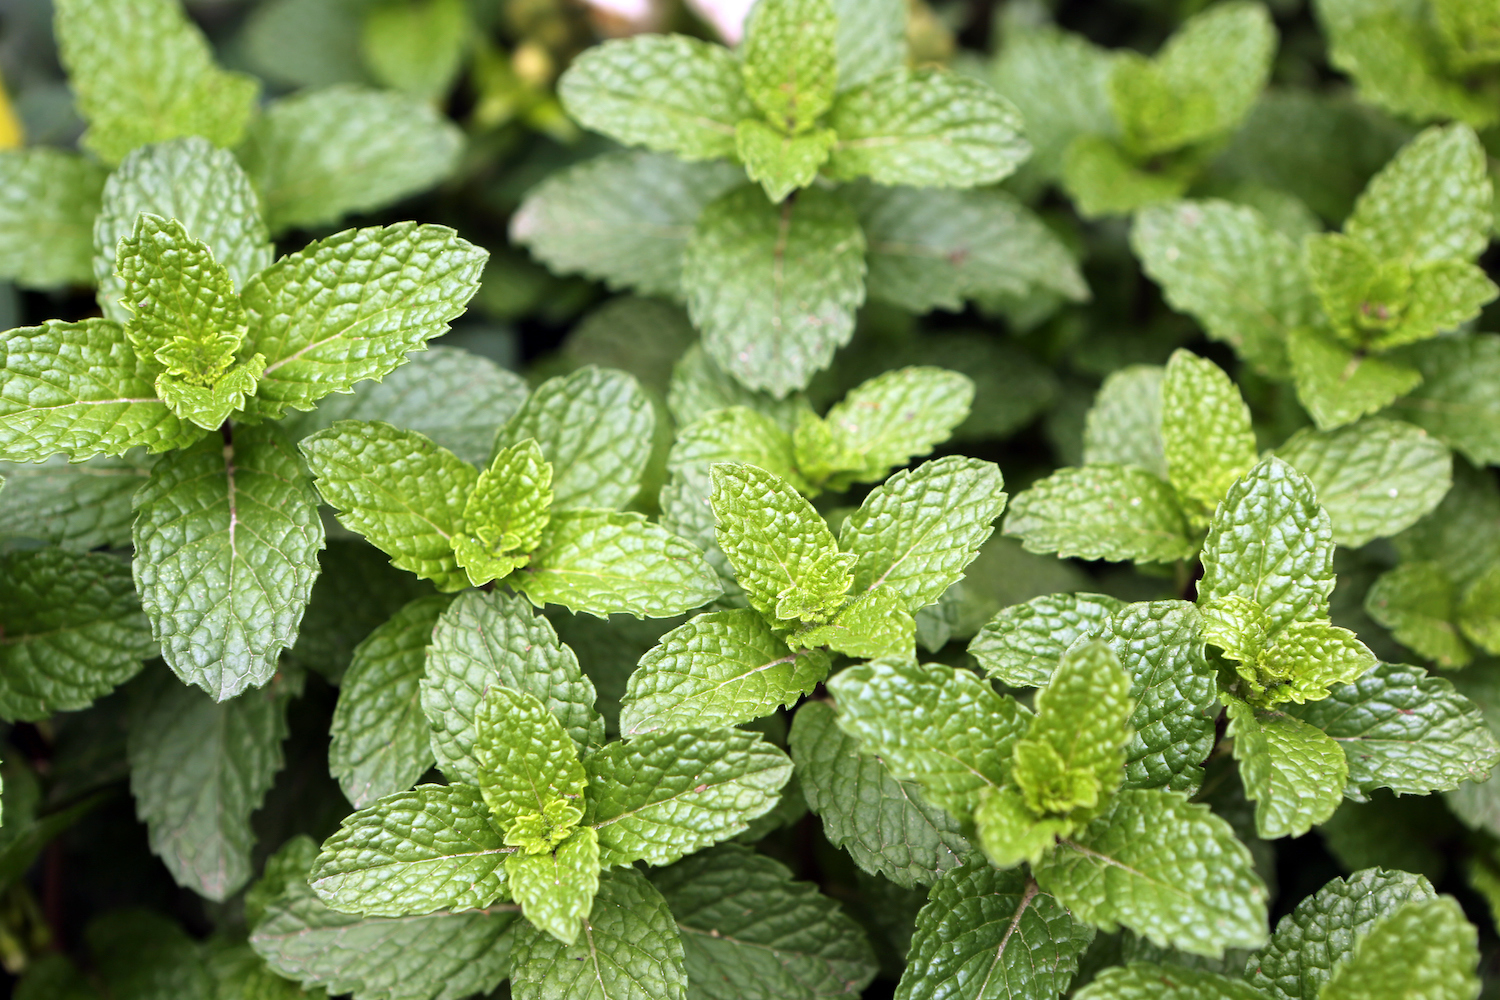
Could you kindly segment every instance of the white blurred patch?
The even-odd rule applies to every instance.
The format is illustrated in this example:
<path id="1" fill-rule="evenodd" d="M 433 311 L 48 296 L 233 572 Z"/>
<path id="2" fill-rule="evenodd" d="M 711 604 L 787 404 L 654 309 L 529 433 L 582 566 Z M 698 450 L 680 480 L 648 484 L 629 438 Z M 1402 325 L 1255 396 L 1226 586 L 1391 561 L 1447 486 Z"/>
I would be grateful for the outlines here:
<path id="1" fill-rule="evenodd" d="M 644 21 L 650 18 L 654 12 L 652 0 L 587 0 L 588 5 L 601 12 L 629 21 Z"/>
<path id="2" fill-rule="evenodd" d="M 736 45 L 742 38 L 745 19 L 755 0 L 688 0 L 688 5 L 716 29 L 727 44 Z"/>

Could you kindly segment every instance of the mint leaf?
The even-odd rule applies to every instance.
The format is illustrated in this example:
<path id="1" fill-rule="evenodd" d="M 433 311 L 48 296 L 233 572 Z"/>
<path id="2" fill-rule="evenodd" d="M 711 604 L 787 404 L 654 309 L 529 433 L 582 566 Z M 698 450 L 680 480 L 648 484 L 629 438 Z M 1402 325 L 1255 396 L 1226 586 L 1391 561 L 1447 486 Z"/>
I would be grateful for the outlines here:
<path id="1" fill-rule="evenodd" d="M 1021 871 L 1000 872 L 980 860 L 945 873 L 932 889 L 916 921 L 906 967 L 895 995 L 902 1000 L 934 1000 L 939 997 L 963 998 L 1052 996 L 1064 993 L 1077 970 L 1081 956 L 1095 935 L 1092 929 L 1074 920 L 1064 907 Z"/>
<path id="2" fill-rule="evenodd" d="M 690 163 L 670 155 L 639 151 L 611 152 L 553 173 L 530 191 L 510 222 L 510 237 L 558 273 L 580 273 L 605 282 L 609 287 L 680 299 L 685 296 L 681 280 L 684 255 L 693 224 L 704 207 L 730 189 L 743 184 L 745 175 L 740 168 L 723 162 Z"/>
<path id="3" fill-rule="evenodd" d="M 735 125 L 755 112 L 741 80 L 741 64 L 727 48 L 680 35 L 640 35 L 592 47 L 577 58 L 558 82 L 558 94 L 570 114 L 586 128 L 602 133 L 623 143 L 675 154 L 685 160 L 732 158 L 735 151 Z"/>
<path id="4" fill-rule="evenodd" d="M 1234 739 L 1234 751 L 1247 797 L 1256 802 L 1256 832 L 1265 839 L 1300 835 L 1329 818 L 1342 802 L 1348 766 L 1340 746 L 1318 728 L 1280 712 L 1259 712 L 1238 701 L 1230 701 L 1228 734 Z"/>
<path id="5" fill-rule="evenodd" d="M 274 232 L 327 225 L 351 214 L 379 208 L 433 187 L 454 172 L 463 143 L 463 134 L 428 102 L 393 92 L 338 85 L 291 95 L 271 102 L 250 126 L 239 156 L 262 198 L 267 225 Z"/>
<path id="6" fill-rule="evenodd" d="M 1234 836 L 1228 824 L 1200 804 L 1189 803 L 1182 793 L 1125 789 L 1113 799 L 1109 808 L 1074 838 L 1061 841 L 1056 852 L 1032 869 L 1039 885 L 1082 920 L 1108 931 L 1124 925 L 1159 945 L 1213 958 L 1229 947 L 1253 947 L 1266 940 L 1265 888 L 1254 872 L 1249 852 Z"/>
<path id="7" fill-rule="evenodd" d="M 1418 386 L 1423 378 L 1419 371 L 1403 362 L 1370 355 L 1357 355 L 1326 331 L 1309 327 L 1298 327 L 1288 333 L 1288 349 L 1299 397 L 1320 429 L 1327 430 L 1341 426 L 1382 408 Z"/>
<path id="8" fill-rule="evenodd" d="M 1134 365 L 1114 371 L 1104 380 L 1087 415 L 1084 428 L 1083 461 L 1085 465 L 1110 464 L 1136 466 L 1151 472 L 1164 481 L 1168 477 L 1162 437 L 1162 386 L 1166 371 L 1160 366 Z"/>
<path id="9" fill-rule="evenodd" d="M 1468 589 L 1459 608 L 1460 628 L 1468 639 L 1489 653 L 1500 651 L 1500 605 L 1500 568 L 1492 568 Z"/>
<path id="10" fill-rule="evenodd" d="M 1434 512 L 1392 540 L 1404 563 L 1429 560 L 1437 563 L 1444 575 L 1461 589 L 1473 585 L 1500 557 L 1500 533 L 1495 527 L 1500 511 L 1500 491 L 1488 477 L 1464 463 L 1455 463 L 1453 486 Z"/>
<path id="11" fill-rule="evenodd" d="M 247 75 L 222 71 L 215 65 L 208 42 L 173 0 L 62 0 L 57 4 L 55 25 L 61 61 L 66 65 L 79 112 L 91 125 L 82 142 L 109 164 L 117 164 L 135 147 L 189 135 L 203 135 L 218 146 L 231 147 L 240 142 L 258 96 L 259 83 Z"/>
<path id="12" fill-rule="evenodd" d="M 604 723 L 594 709 L 594 684 L 582 674 L 572 649 L 560 642 L 548 619 L 534 613 L 524 599 L 503 594 L 470 591 L 461 594 L 440 618 L 433 632 L 421 689 L 423 710 L 432 726 L 432 746 L 441 768 L 450 779 L 478 785 L 480 770 L 474 758 L 479 707 L 486 691 L 497 684 L 532 695 L 556 716 L 580 749 L 604 743 Z"/>
<path id="13" fill-rule="evenodd" d="M 263 270 L 243 289 L 242 298 L 250 319 L 249 344 L 267 359 L 266 369 L 248 414 L 253 419 L 277 419 L 289 409 L 306 410 L 328 393 L 347 390 L 362 379 L 381 378 L 403 363 L 408 352 L 422 349 L 428 339 L 442 335 L 477 290 L 487 252 L 467 243 L 446 227 L 402 224 L 345 231 L 311 245 Z"/>
<path id="14" fill-rule="evenodd" d="M 800 134 L 786 134 L 776 127 L 758 119 L 744 119 L 736 128 L 736 151 L 750 179 L 761 184 L 771 202 L 780 202 L 794 190 L 809 186 L 816 178 L 819 168 L 828 158 L 838 138 L 830 129 L 818 129 Z"/>
<path id="15" fill-rule="evenodd" d="M 772 713 L 779 706 L 791 707 L 827 675 L 829 655 L 817 650 L 790 650 L 753 608 L 701 614 L 663 636 L 632 673 L 620 713 L 620 733 L 627 738 L 658 730 L 739 725 Z"/>
<path id="16" fill-rule="evenodd" d="M 1407 902 L 1373 925 L 1365 936 L 1357 941 L 1347 961 L 1336 968 L 1319 993 L 1320 1000 L 1371 1000 L 1398 992 L 1450 1000 L 1468 1000 L 1479 988 L 1477 931 L 1452 897 Z"/>
<path id="17" fill-rule="evenodd" d="M 852 483 L 882 480 L 891 467 L 906 464 L 911 458 L 928 453 L 967 418 L 974 393 L 974 383 L 966 376 L 942 368 L 910 366 L 886 372 L 855 387 L 826 413 L 821 425 L 803 418 L 795 434 L 799 467 L 816 483 L 825 478 L 817 473 L 825 467 L 832 471 L 827 481 L 828 489 L 842 490 Z M 804 430 L 811 426 L 827 431 L 812 437 L 821 447 L 808 449 Z"/>
<path id="18" fill-rule="evenodd" d="M 882 757 L 860 751 L 859 741 L 839 729 L 832 706 L 812 700 L 797 710 L 788 742 L 808 807 L 822 819 L 824 833 L 833 845 L 844 848 L 864 871 L 881 874 L 903 888 L 929 883 L 956 866 L 973 850 L 948 812 L 924 802 L 915 783 L 899 781 Z"/>
<path id="19" fill-rule="evenodd" d="M 495 684 L 487 690 L 475 712 L 476 734 L 471 753 L 483 799 L 509 844 L 523 849 L 529 854 L 539 854 L 555 849 L 584 816 L 583 796 L 588 779 L 578 759 L 578 749 L 563 726 L 539 699 L 524 691 Z"/>
<path id="20" fill-rule="evenodd" d="M 471 34 L 478 26 L 472 22 L 468 8 L 459 0 L 434 0 L 420 5 L 373 8 L 366 13 L 359 41 L 365 63 L 378 81 L 395 89 L 434 103 L 440 103 L 447 94 L 465 61 Z"/>
<path id="21" fill-rule="evenodd" d="M 827 120 L 839 138 L 828 163 L 828 174 L 841 181 L 867 176 L 879 184 L 924 187 L 973 187 L 998 181 L 1011 174 L 1032 150 L 1022 134 L 1023 122 L 1018 110 L 983 82 L 947 71 L 898 69 L 839 95 Z"/>
<path id="22" fill-rule="evenodd" d="M 778 862 L 738 845 L 724 845 L 698 854 L 652 875 L 652 882 L 665 898 L 681 933 L 690 991 L 709 1000 L 736 1000 L 743 997 L 811 998 L 856 993 L 869 983 L 877 971 L 875 956 L 861 926 L 811 883 L 793 880 L 791 871 Z M 766 914 L 776 914 L 776 921 L 764 920 Z"/>
<path id="23" fill-rule="evenodd" d="M 746 93 L 778 131 L 794 134 L 804 132 L 832 105 L 837 71 L 835 52 L 837 18 L 832 0 L 767 0 L 753 8 L 746 20 L 742 70 Z"/>
<path id="24" fill-rule="evenodd" d="M 508 576 L 513 569 L 526 564 L 550 519 L 552 471 L 535 440 L 529 438 L 519 444 L 498 450 L 490 467 L 482 471 L 464 506 L 463 518 L 466 534 L 453 540 L 456 560 L 467 571 L 470 582 L 477 586 Z"/>
<path id="25" fill-rule="evenodd" d="M 46 147 L 6 150 L 0 157 L 0 274 L 22 287 L 46 289 L 88 283 L 92 280 L 93 220 L 98 213 L 107 172 L 101 165 L 80 155 Z"/>
<path id="26" fill-rule="evenodd" d="M 419 578 L 433 580 L 440 590 L 453 591 L 467 586 L 467 578 L 456 564 L 452 542 L 464 529 L 462 514 L 467 497 L 478 477 L 477 470 L 419 434 L 374 421 L 341 421 L 300 441 L 299 448 L 315 478 L 319 495 L 339 512 L 339 522 L 391 556 L 392 565 L 416 573 Z"/>
<path id="27" fill-rule="evenodd" d="M 711 467 L 719 463 L 741 463 L 754 466 L 780 477 L 803 494 L 815 495 L 815 489 L 804 480 L 799 470 L 793 439 L 772 417 L 745 406 L 737 405 L 708 412 L 679 430 L 668 457 L 668 470 L 672 477 L 671 486 L 711 512 L 707 502 L 712 491 Z"/>
<path id="28" fill-rule="evenodd" d="M 465 784 L 421 786 L 387 796 L 344 819 L 339 830 L 325 841 L 306 881 L 326 905 L 343 912 L 389 917 L 486 907 L 505 892 L 503 862 L 512 850 L 503 845 L 501 831 L 486 809 L 478 789 Z"/>
<path id="29" fill-rule="evenodd" d="M 152 461 L 141 451 L 132 451 L 119 458 L 98 457 L 74 464 L 60 455 L 39 464 L 0 465 L 5 487 L 0 493 L 0 537 L 26 537 L 45 541 L 71 551 L 86 551 L 100 547 L 127 548 L 134 514 L 131 504 L 132 494 L 146 480 Z"/>
<path id="30" fill-rule="evenodd" d="M 1181 349 L 1172 354 L 1166 368 L 1161 397 L 1163 452 L 1169 480 L 1194 522 L 1206 525 L 1228 488 L 1257 462 L 1256 444 L 1249 412 L 1236 386 L 1217 365 Z"/>
<path id="31" fill-rule="evenodd" d="M 1048 684 L 1035 697 L 1035 714 L 1023 739 L 1015 744 L 1012 776 L 1030 810 L 1039 815 L 1070 813 L 1074 809 L 1093 810 L 1118 788 L 1123 776 L 1124 748 L 1134 734 L 1126 723 L 1135 708 L 1128 694 L 1131 682 L 1110 647 L 1098 641 L 1070 650 L 1061 659 Z"/>
<path id="32" fill-rule="evenodd" d="M 104 554 L 66 552 L 56 549 L 33 549 L 0 554 L 0 716 L 11 721 L 38 721 L 56 712 L 83 709 L 141 671 L 143 661 L 156 655 L 156 647 L 125 562 Z"/>
<path id="33" fill-rule="evenodd" d="M 1500 456 L 1500 394 L 1493 390 L 1500 376 L 1500 337 L 1486 333 L 1436 338 L 1412 350 L 1409 356 L 1421 373 L 1422 383 L 1391 405 L 1391 414 L 1427 430 L 1477 465 L 1494 464 Z"/>
<path id="34" fill-rule="evenodd" d="M 265 683 L 275 674 L 280 651 L 292 646 L 318 570 L 317 554 L 326 544 L 312 484 L 303 477 L 295 452 L 275 428 L 236 428 L 233 440 L 208 437 L 192 447 L 161 458 L 135 497 L 137 516 L 133 531 L 136 585 L 165 659 L 180 677 L 223 700 Z"/>
<path id="35" fill-rule="evenodd" d="M 1118 561 L 1167 562 L 1189 558 L 1197 549 L 1172 487 L 1146 470 L 1131 466 L 1101 464 L 1061 469 L 1014 497 L 1005 524 L 1005 534 L 1019 536 L 1028 551 Z"/>
<path id="36" fill-rule="evenodd" d="M 853 208 L 835 193 L 814 188 L 779 206 L 767 202 L 762 192 L 747 186 L 730 191 L 702 209 L 684 257 L 682 280 L 693 322 L 703 333 L 705 349 L 717 364 L 752 389 L 765 389 L 778 398 L 806 386 L 814 373 L 828 365 L 835 350 L 847 342 L 853 331 L 853 312 L 865 300 L 865 240 Z"/>
<path id="37" fill-rule="evenodd" d="M 788 643 L 801 647 L 827 646 L 832 651 L 859 658 L 870 658 L 883 656 L 910 658 L 915 654 L 915 621 L 904 609 L 902 596 L 888 586 L 877 586 L 856 597 L 841 609 L 830 622 L 800 630 L 788 637 Z"/>
<path id="38" fill-rule="evenodd" d="M 904 64 L 907 53 L 906 25 L 907 9 L 896 0 L 833 0 L 837 20 L 836 35 L 837 87 L 846 90 Z"/>
<path id="39" fill-rule="evenodd" d="M 1149 997 L 1161 1000 L 1258 1000 L 1263 994 L 1244 983 L 1210 971 L 1194 969 L 1178 965 L 1162 965 L 1145 962 L 1132 962 L 1128 965 L 1106 969 L 1094 980 L 1076 994 L 1079 1000 L 1144 1000 Z"/>
<path id="40" fill-rule="evenodd" d="M 1124 605 L 1116 599 L 1104 594 L 1048 594 L 1003 609 L 984 624 L 967 649 L 988 675 L 1014 687 L 1038 687 L 1046 685 L 1056 663 L 1075 640 L 1097 634 Z"/>
<path id="41" fill-rule="evenodd" d="M 376 799 L 411 787 L 434 762 L 430 741 L 430 727 L 420 707 L 420 685 L 435 624 L 450 602 L 446 597 L 428 596 L 409 602 L 355 648 L 349 668 L 341 680 L 339 698 L 330 726 L 329 769 L 355 808 L 370 806 Z"/>
<path id="42" fill-rule="evenodd" d="M 715 410 L 737 407 L 745 407 L 769 418 L 789 433 L 795 428 L 799 415 L 807 406 L 807 402 L 799 392 L 779 401 L 767 393 L 750 390 L 711 360 L 700 344 L 695 343 L 685 351 L 673 366 L 667 397 L 668 405 L 680 429 L 684 430 L 700 418 Z"/>
<path id="43" fill-rule="evenodd" d="M 573 944 L 593 903 L 600 881 L 599 848 L 596 832 L 590 827 L 576 829 L 554 851 L 537 854 L 514 854 L 505 860 L 510 890 L 530 924 L 566 944 Z"/>

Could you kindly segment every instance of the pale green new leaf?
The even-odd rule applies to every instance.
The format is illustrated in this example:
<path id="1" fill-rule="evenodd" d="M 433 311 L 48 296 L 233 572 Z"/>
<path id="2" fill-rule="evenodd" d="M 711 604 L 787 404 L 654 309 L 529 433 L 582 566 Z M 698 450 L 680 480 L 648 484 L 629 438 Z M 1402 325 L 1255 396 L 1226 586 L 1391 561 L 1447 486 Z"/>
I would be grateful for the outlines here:
<path id="1" fill-rule="evenodd" d="M 55 31 L 80 115 L 91 125 L 82 142 L 108 163 L 116 164 L 138 146 L 198 134 L 223 147 L 233 147 L 241 140 L 258 98 L 259 82 L 248 75 L 223 71 L 216 66 L 208 42 L 175 0 L 61 0 L 56 5 Z"/>
<path id="2" fill-rule="evenodd" d="M 144 660 L 156 656 L 156 646 L 132 582 L 128 563 L 113 556 L 45 548 L 14 551 L 0 557 L 0 716 L 10 721 L 39 721 L 57 712 L 83 709 L 139 672 Z"/>
<path id="3" fill-rule="evenodd" d="M 835 51 L 837 18 L 832 0 L 763 0 L 752 8 L 745 24 L 745 41 L 741 52 L 745 92 L 771 123 L 781 130 L 792 134 L 808 131 L 833 102 L 837 72 Z"/>
<path id="4" fill-rule="evenodd" d="M 294 644 L 318 569 L 317 554 L 326 545 L 313 485 L 303 475 L 295 451 L 275 427 L 237 427 L 232 440 L 210 438 L 160 459 L 135 497 L 134 568 L 137 589 L 165 659 L 178 676 L 223 700 L 265 683 L 277 672 L 280 653 Z"/>
<path id="5" fill-rule="evenodd" d="M 1356 944 L 1346 961 L 1337 966 L 1320 991 L 1318 1000 L 1375 1000 L 1395 996 L 1422 997 L 1426 1000 L 1473 1000 L 1480 991 L 1478 934 L 1455 899 L 1446 896 L 1435 899 L 1409 901 L 1374 924 Z"/>
<path id="6" fill-rule="evenodd" d="M 410 788 L 434 764 L 429 725 L 420 705 L 420 685 L 434 628 L 450 601 L 443 596 L 429 596 L 410 601 L 355 648 L 351 664 L 341 680 L 339 697 L 330 726 L 329 769 L 354 807 L 364 808 L 383 796 Z"/>
<path id="7" fill-rule="evenodd" d="M 578 748 L 560 722 L 537 697 L 521 690 L 496 684 L 488 689 L 475 713 L 476 737 L 471 753 L 485 804 L 510 843 L 534 854 L 556 847 L 583 815 L 583 798 L 588 778 L 578 759 Z M 530 823 L 523 831 L 517 821 L 536 817 L 548 824 L 541 834 L 546 843 L 534 839 Z"/>
<path id="8" fill-rule="evenodd" d="M 132 493 L 147 479 L 152 461 L 143 451 L 133 451 L 120 458 L 99 457 L 75 464 L 60 455 L 39 464 L 0 464 L 0 475 L 5 484 L 0 494 L 0 537 L 21 537 L 42 540 L 72 551 L 86 551 L 101 547 L 128 548 L 134 514 L 131 504 Z"/>
<path id="9" fill-rule="evenodd" d="M 1046 595 L 1004 608 L 985 624 L 968 646 L 968 651 L 988 675 L 1014 687 L 1038 687 L 1046 685 L 1057 662 L 1075 640 L 1100 633 L 1115 613 L 1124 607 L 1123 603 L 1104 594 L 1076 593 Z"/>
<path id="10" fill-rule="evenodd" d="M 430 338 L 441 336 L 477 290 L 488 252 L 462 240 L 448 227 L 405 223 L 340 232 L 276 262 L 244 286 L 242 298 L 250 319 L 249 346 L 268 359 L 249 417 L 276 420 L 290 409 L 307 410 L 329 392 L 346 391 L 362 379 L 379 379 L 403 363 L 409 352 L 422 349 Z"/>
<path id="11" fill-rule="evenodd" d="M 270 103 L 250 127 L 239 155 L 262 198 L 267 224 L 273 232 L 328 225 L 350 214 L 377 209 L 432 187 L 454 171 L 465 140 L 461 131 L 428 102 L 395 92 L 350 86 L 335 86 L 298 92 Z"/>
<path id="12" fill-rule="evenodd" d="M 583 763 L 589 777 L 589 814 L 584 821 L 598 831 L 601 863 L 607 868 L 643 860 L 652 865 L 663 865 L 742 832 L 751 821 L 776 807 L 781 789 L 792 776 L 792 763 L 783 751 L 761 740 L 760 734 L 733 729 L 698 729 L 644 734 L 627 743 L 616 741 L 589 755 Z"/>
<path id="13" fill-rule="evenodd" d="M 1101 464 L 1061 469 L 1016 496 L 1004 526 L 1005 534 L 1020 537 L 1028 551 L 1115 561 L 1168 562 L 1190 558 L 1198 548 L 1172 486 L 1144 469 L 1132 466 Z"/>
<path id="14" fill-rule="evenodd" d="M 1403 563 L 1378 577 L 1365 596 L 1364 609 L 1379 624 L 1391 630 L 1392 637 L 1398 642 L 1441 667 L 1454 668 L 1465 666 L 1473 659 L 1473 653 L 1461 634 L 1457 624 L 1459 597 L 1457 589 L 1438 563 L 1425 560 Z"/>
<path id="15" fill-rule="evenodd" d="M 1078 1000 L 1261 1000 L 1262 994 L 1242 981 L 1230 978 L 1211 971 L 1175 965 L 1163 965 L 1146 962 L 1133 962 L 1126 966 L 1108 968 L 1075 995 Z"/>
<path id="16" fill-rule="evenodd" d="M 831 650 L 855 658 L 893 657 L 909 659 L 915 656 L 915 620 L 905 609 L 903 596 L 889 586 L 877 586 L 858 595 L 841 609 L 829 623 L 799 630 L 787 637 L 788 643 L 801 648 L 825 646 Z"/>
<path id="17" fill-rule="evenodd" d="M 1436 338 L 1413 349 L 1409 356 L 1421 372 L 1422 383 L 1392 405 L 1391 413 L 1432 433 L 1478 466 L 1500 462 L 1500 374 L 1500 337 L 1490 333 Z"/>
<path id="18" fill-rule="evenodd" d="M 1127 214 L 1148 206 L 1181 198 L 1192 182 L 1191 163 L 1167 163 L 1162 170 L 1148 171 L 1136 164 L 1115 141 L 1101 135 L 1086 134 L 1077 137 L 1068 145 L 1063 163 L 1062 186 L 1083 218 L 1091 220 L 1111 215 Z"/>
<path id="19" fill-rule="evenodd" d="M 828 411 L 824 419 L 837 455 L 849 470 L 849 475 L 833 475 L 829 488 L 844 489 L 852 482 L 867 482 L 881 480 L 892 467 L 904 465 L 914 457 L 926 454 L 949 437 L 954 429 L 967 418 L 974 394 L 974 383 L 967 376 L 938 367 L 913 366 L 891 370 L 858 385 Z M 820 456 L 803 456 L 798 427 L 798 463 L 809 477 Z"/>
<path id="20" fill-rule="evenodd" d="M 1287 345 L 1299 399 L 1321 429 L 1328 430 L 1341 426 L 1382 408 L 1419 386 L 1423 378 L 1420 371 L 1401 361 L 1379 356 L 1355 353 L 1326 330 L 1310 327 L 1299 327 L 1289 331 Z"/>
<path id="21" fill-rule="evenodd" d="M 341 421 L 302 440 L 299 446 L 324 501 L 338 510 L 340 524 L 360 534 L 392 558 L 391 564 L 433 581 L 441 591 L 455 591 L 468 586 L 467 578 L 456 562 L 452 540 L 463 535 L 463 507 L 479 475 L 477 470 L 422 435 L 376 421 Z"/>
<path id="22" fill-rule="evenodd" d="M 1169 480 L 1193 522 L 1205 525 L 1231 485 L 1256 463 L 1257 451 L 1250 413 L 1235 383 L 1214 363 L 1180 349 L 1172 355 L 1166 367 L 1161 396 L 1163 452 Z"/>
<path id="23" fill-rule="evenodd" d="M 1210 957 L 1220 956 L 1226 948 L 1259 946 L 1266 940 L 1266 889 L 1254 871 L 1249 852 L 1235 837 L 1229 825 L 1203 805 L 1190 803 L 1182 793 L 1125 789 L 1113 799 L 1108 810 L 1072 839 L 1064 839 L 1054 854 L 1032 869 L 1041 888 L 1055 896 L 1076 918 L 1108 931 L 1124 925 L 1159 945 Z"/>
<path id="24" fill-rule="evenodd" d="M 627 738 L 652 731 L 738 725 L 772 713 L 780 706 L 790 707 L 828 675 L 829 654 L 815 649 L 792 650 L 772 631 L 761 614 L 750 608 L 701 614 L 663 636 L 659 644 L 644 656 L 630 677 L 620 714 L 620 733 Z"/>
<path id="25" fill-rule="evenodd" d="M 544 459 L 534 438 L 498 451 L 490 467 L 482 471 L 464 506 L 463 517 L 466 534 L 454 540 L 455 558 L 466 569 L 470 582 L 476 587 L 505 576 L 528 560 L 530 552 L 535 549 L 549 520 L 553 497 L 551 467 Z"/>
<path id="26" fill-rule="evenodd" d="M 1135 707 L 1129 695 L 1131 682 L 1110 646 L 1096 640 L 1064 653 L 1047 686 L 1036 694 L 1034 715 L 1023 739 L 1016 743 L 1012 777 L 1023 793 L 1027 806 L 1036 814 L 1066 813 L 1075 809 L 1094 809 L 1118 788 L 1124 776 L 1124 748 L 1133 735 L 1128 723 Z"/>
<path id="27" fill-rule="evenodd" d="M 24 288 L 48 289 L 71 285 L 86 285 L 92 281 L 93 223 L 99 211 L 107 170 L 101 165 L 81 155 L 43 146 L 0 152 L 0 275 Z"/>
<path id="28" fill-rule="evenodd" d="M 684 258 L 682 282 L 694 324 L 702 331 L 704 348 L 718 365 L 752 389 L 765 389 L 778 398 L 805 387 L 815 372 L 827 366 L 835 350 L 847 343 L 853 332 L 854 312 L 865 300 L 865 240 L 853 208 L 835 192 L 813 188 L 780 205 L 770 204 L 758 188 L 746 186 L 728 192 L 705 207 L 698 218 Z"/>
<path id="29" fill-rule="evenodd" d="M 858 741 L 838 728 L 832 706 L 812 700 L 798 709 L 788 741 L 807 806 L 822 819 L 824 832 L 831 843 L 848 851 L 856 863 L 867 872 L 880 874 L 903 887 L 928 884 L 959 864 L 973 850 L 953 816 L 923 800 L 915 782 L 898 780 L 883 758 L 861 751 Z"/>
<path id="30" fill-rule="evenodd" d="M 537 854 L 518 853 L 507 858 L 505 864 L 510 892 L 519 904 L 527 921 L 565 944 L 574 944 L 582 921 L 589 913 L 599 886 L 600 873 L 598 839 L 592 827 L 576 828 L 554 851 Z"/>
<path id="31" fill-rule="evenodd" d="M 387 796 L 344 819 L 339 830 L 326 840 L 305 878 L 324 904 L 343 912 L 392 917 L 485 907 L 505 893 L 504 859 L 513 851 L 502 842 L 502 830 L 489 813 L 478 789 L 466 784 L 424 785 Z"/>
<path id="32" fill-rule="evenodd" d="M 1320 729 L 1278 711 L 1258 712 L 1238 700 L 1230 702 L 1228 735 L 1234 739 L 1234 751 L 1247 798 L 1256 802 L 1256 833 L 1267 840 L 1288 836 L 1297 837 L 1329 818 L 1342 802 L 1348 766 L 1341 747 Z"/>
<path id="33" fill-rule="evenodd" d="M 737 156 L 744 163 L 746 175 L 761 184 L 771 202 L 780 202 L 794 190 L 809 186 L 816 178 L 818 169 L 827 159 L 836 139 L 835 134 L 828 129 L 817 129 L 799 134 L 787 134 L 759 119 L 744 119 L 736 128 Z"/>
<path id="34" fill-rule="evenodd" d="M 1161 430 L 1162 416 L 1162 388 L 1165 372 L 1161 366 L 1135 365 L 1116 370 L 1106 377 L 1094 399 L 1085 421 L 1082 459 L 1085 465 L 1110 464 L 1137 466 L 1166 481 L 1168 475 Z M 1144 212 L 1137 220 L 1137 232 L 1144 216 Z"/>

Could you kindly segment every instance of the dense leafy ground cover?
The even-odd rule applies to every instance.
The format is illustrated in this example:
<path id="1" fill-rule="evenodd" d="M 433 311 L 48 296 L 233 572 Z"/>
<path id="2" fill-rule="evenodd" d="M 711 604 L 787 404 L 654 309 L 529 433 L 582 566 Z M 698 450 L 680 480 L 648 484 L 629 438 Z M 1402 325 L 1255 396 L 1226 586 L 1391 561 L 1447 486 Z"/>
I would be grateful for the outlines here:
<path id="1" fill-rule="evenodd" d="M 1468 1000 L 1500 992 L 1500 479 L 1500 291 L 1491 279 L 1500 116 L 1500 7 L 1491 0 L 986 2 L 869 0 L 655 3 L 600 0 L 11 0 L 0 14 L 0 350 L 0 960 L 21 1000 L 378 1000 L 902 997 L 906 1000 Z"/>

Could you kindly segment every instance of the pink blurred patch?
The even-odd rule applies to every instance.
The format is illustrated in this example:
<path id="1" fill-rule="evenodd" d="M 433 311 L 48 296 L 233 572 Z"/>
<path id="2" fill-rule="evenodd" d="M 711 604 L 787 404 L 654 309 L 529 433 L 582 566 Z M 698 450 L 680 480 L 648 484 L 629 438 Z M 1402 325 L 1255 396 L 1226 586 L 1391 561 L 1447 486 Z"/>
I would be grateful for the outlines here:
<path id="1" fill-rule="evenodd" d="M 727 44 L 736 45 L 742 38 L 745 19 L 755 0 L 688 0 L 688 5 L 716 29 Z"/>

